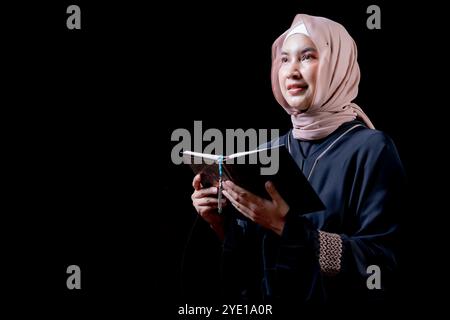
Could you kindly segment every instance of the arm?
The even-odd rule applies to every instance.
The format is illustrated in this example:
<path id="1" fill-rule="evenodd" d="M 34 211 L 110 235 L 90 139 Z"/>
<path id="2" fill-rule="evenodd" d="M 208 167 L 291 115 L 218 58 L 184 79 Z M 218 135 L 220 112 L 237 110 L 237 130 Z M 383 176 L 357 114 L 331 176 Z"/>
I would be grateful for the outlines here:
<path id="1" fill-rule="evenodd" d="M 295 297 L 296 301 L 306 301 L 313 298 L 315 291 L 326 292 L 327 283 L 334 282 L 366 292 L 367 266 L 374 264 L 381 268 L 383 275 L 396 268 L 395 240 L 398 229 L 397 219 L 404 179 L 403 170 L 394 145 L 388 142 L 381 144 L 377 144 L 378 148 L 371 148 L 358 155 L 360 165 L 352 175 L 351 201 L 345 211 L 348 226 L 334 233 L 316 229 L 306 217 L 291 211 L 275 190 L 267 190 L 272 196 L 272 201 L 258 198 L 247 191 L 230 183 L 226 187 L 224 193 L 236 209 L 248 218 L 273 232 L 267 234 L 263 244 L 266 270 L 266 279 L 271 279 L 265 286 L 270 289 L 277 287 L 278 295 Z"/>
<path id="2" fill-rule="evenodd" d="M 404 186 L 404 172 L 392 142 L 388 141 L 377 149 L 359 155 L 362 159 L 353 178 L 352 191 L 349 204 L 345 214 L 353 225 L 337 232 L 327 232 L 315 229 L 306 217 L 298 215 L 294 212 L 288 212 L 286 222 L 280 239 L 274 239 L 279 249 L 276 259 L 273 263 L 282 287 L 289 292 L 295 291 L 292 279 L 309 283 L 305 286 L 311 288 L 317 286 L 327 289 L 328 284 L 351 287 L 356 291 L 366 294 L 375 294 L 383 291 L 389 277 L 395 271 L 397 264 L 397 256 L 398 219 Z M 381 286 L 383 290 L 370 292 L 366 285 L 367 276 L 367 267 L 371 265 L 376 265 L 380 268 L 382 276 Z M 311 292 L 296 292 L 305 300 L 309 299 Z"/>

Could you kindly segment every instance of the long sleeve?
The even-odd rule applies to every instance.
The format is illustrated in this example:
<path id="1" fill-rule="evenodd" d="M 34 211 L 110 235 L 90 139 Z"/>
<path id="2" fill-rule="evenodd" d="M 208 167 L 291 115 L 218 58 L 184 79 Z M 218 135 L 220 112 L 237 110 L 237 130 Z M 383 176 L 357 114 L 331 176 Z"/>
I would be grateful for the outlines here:
<path id="1" fill-rule="evenodd" d="M 319 300 L 326 301 L 349 291 L 358 296 L 375 296 L 386 289 L 397 265 L 396 254 L 400 212 L 405 180 L 404 172 L 395 147 L 390 139 L 384 135 L 374 135 L 366 141 L 368 147 L 360 149 L 353 157 L 346 174 L 344 184 L 349 192 L 344 192 L 344 199 L 339 199 L 343 214 L 339 216 L 341 224 L 328 225 L 322 221 L 323 229 L 317 227 L 318 223 L 311 218 L 314 214 L 302 216 L 292 212 L 288 213 L 285 226 L 281 237 L 268 233 L 264 241 L 266 284 L 267 293 L 282 299 L 292 299 L 298 302 L 315 301 Z M 371 265 L 376 265 L 381 271 L 381 290 L 369 290 L 366 283 L 369 275 L 366 269 Z"/>

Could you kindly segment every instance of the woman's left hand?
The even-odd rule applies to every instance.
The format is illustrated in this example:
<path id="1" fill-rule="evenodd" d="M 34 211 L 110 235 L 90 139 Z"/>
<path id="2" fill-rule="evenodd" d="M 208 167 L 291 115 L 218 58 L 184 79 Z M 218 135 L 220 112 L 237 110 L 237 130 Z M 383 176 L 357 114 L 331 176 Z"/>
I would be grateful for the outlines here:
<path id="1" fill-rule="evenodd" d="M 270 181 L 266 182 L 265 187 L 268 193 L 271 197 L 271 200 L 264 199 L 238 186 L 231 181 L 226 181 L 223 185 L 224 189 L 223 193 L 237 210 L 245 216 L 261 226 L 272 230 L 279 235 L 282 233 L 285 222 L 285 217 L 289 209 L 289 205 L 284 200 Z"/>

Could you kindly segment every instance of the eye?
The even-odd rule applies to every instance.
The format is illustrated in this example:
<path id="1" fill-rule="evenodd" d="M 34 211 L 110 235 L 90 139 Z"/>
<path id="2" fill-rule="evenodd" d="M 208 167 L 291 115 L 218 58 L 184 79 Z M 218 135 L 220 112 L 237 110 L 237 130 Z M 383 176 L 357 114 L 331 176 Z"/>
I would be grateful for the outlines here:
<path id="1" fill-rule="evenodd" d="M 312 54 L 304 54 L 306 55 L 302 56 L 301 61 L 305 61 L 310 60 L 314 57 L 313 56 Z"/>
<path id="2" fill-rule="evenodd" d="M 281 59 L 282 64 L 283 63 L 286 63 L 288 60 L 289 59 L 285 56 L 284 55 Z"/>

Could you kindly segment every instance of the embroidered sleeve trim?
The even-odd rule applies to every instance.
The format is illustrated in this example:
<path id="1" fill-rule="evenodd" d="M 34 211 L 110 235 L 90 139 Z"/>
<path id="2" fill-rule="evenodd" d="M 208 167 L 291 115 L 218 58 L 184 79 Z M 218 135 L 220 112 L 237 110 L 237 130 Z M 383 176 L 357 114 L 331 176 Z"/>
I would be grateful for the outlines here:
<path id="1" fill-rule="evenodd" d="M 341 269 L 342 249 L 342 239 L 338 234 L 325 232 L 319 230 L 319 262 L 321 270 L 324 274 L 329 275 L 335 275 L 339 273 Z"/>

